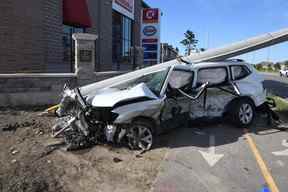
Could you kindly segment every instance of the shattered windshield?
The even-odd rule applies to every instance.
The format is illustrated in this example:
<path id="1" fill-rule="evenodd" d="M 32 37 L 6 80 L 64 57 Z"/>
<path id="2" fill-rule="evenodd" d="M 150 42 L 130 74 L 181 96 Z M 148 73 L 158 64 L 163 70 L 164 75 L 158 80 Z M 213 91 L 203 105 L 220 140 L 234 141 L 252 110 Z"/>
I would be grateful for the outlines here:
<path id="1" fill-rule="evenodd" d="M 169 68 L 167 68 L 167 69 L 152 73 L 148 74 L 146 74 L 140 77 L 129 81 L 119 85 L 112 87 L 113 88 L 117 88 L 121 90 L 128 89 L 133 87 L 141 83 L 145 83 L 148 88 L 156 95 L 159 96 L 164 83 L 167 75 L 169 71 Z"/>

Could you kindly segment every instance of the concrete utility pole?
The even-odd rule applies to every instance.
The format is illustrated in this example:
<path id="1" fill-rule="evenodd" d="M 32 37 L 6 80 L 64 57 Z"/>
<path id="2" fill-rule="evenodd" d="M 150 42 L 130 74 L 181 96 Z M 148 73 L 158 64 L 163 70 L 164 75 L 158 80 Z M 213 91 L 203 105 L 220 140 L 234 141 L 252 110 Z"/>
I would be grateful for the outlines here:
<path id="1" fill-rule="evenodd" d="M 210 49 L 206 51 L 202 52 L 198 54 L 194 54 L 190 56 L 183 57 L 182 60 L 185 60 L 186 62 L 193 63 L 211 61 L 219 61 L 223 60 L 257 50 L 277 44 L 288 41 L 288 28 L 272 33 L 268 33 L 245 40 L 234 43 L 220 48 Z M 101 88 L 122 82 L 139 77 L 146 73 L 150 73 L 159 70 L 161 70 L 179 63 L 179 60 L 173 60 L 168 62 L 167 62 L 156 65 L 122 75 L 102 81 L 82 87 L 81 90 L 84 95 L 87 94 L 93 90 Z"/>

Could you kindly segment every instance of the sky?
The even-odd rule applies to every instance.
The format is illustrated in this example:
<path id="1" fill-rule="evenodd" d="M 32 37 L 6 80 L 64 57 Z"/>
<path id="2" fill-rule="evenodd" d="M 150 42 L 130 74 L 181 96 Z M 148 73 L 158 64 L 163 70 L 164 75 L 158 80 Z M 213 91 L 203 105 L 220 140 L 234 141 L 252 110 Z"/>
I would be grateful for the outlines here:
<path id="1" fill-rule="evenodd" d="M 184 37 L 184 32 L 189 29 L 193 31 L 199 41 L 199 47 L 209 49 L 221 46 L 258 35 L 279 30 L 288 27 L 288 0 L 144 0 L 153 8 L 160 8 L 163 14 L 161 18 L 161 42 L 166 42 L 180 49 L 181 53 L 184 53 L 184 47 L 179 43 Z M 251 63 L 257 63 L 263 61 L 270 61 L 275 62 L 288 60 L 288 42 L 236 57 L 246 60 Z"/>

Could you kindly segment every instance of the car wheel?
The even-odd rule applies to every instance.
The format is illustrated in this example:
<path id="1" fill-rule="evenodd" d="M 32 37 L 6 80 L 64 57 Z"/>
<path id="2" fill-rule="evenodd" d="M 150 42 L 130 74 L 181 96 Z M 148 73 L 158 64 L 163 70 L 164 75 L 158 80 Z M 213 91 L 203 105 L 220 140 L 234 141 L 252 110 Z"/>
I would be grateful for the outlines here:
<path id="1" fill-rule="evenodd" d="M 247 127 L 252 124 L 255 116 L 255 108 L 254 103 L 247 99 L 241 99 L 234 103 L 234 104 L 232 108 L 232 122 L 236 124 L 234 125 L 241 127 L 241 128 L 246 127 Z"/>
<path id="2" fill-rule="evenodd" d="M 139 150 L 146 151 L 151 149 L 154 143 L 154 138 L 155 140 L 154 134 L 152 130 L 152 126 L 151 123 L 144 121 L 134 121 L 128 130 L 127 133 L 128 144 L 131 149 L 135 150 Z"/>

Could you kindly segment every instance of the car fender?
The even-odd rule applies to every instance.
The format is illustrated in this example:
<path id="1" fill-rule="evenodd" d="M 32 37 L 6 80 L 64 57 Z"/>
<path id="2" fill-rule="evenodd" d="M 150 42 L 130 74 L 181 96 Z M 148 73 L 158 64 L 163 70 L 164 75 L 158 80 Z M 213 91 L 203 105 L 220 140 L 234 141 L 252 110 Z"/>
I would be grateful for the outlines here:
<path id="1" fill-rule="evenodd" d="M 247 97 L 245 98 L 250 98 L 252 100 L 256 107 L 262 105 L 266 100 L 266 90 L 264 89 L 259 88 L 258 86 L 254 86 L 253 84 L 248 85 L 246 83 L 244 84 L 237 84 L 239 88 L 240 92 L 241 93 L 240 98 Z"/>

